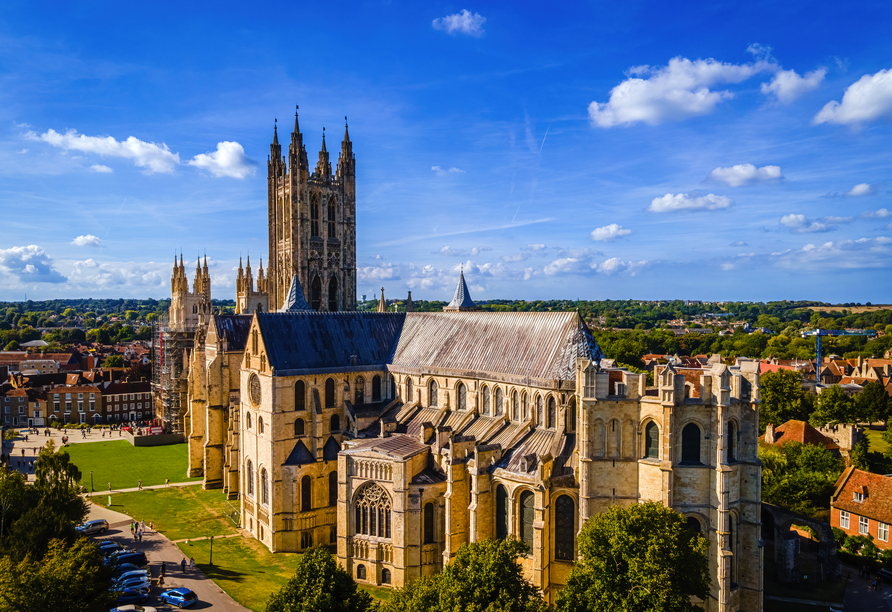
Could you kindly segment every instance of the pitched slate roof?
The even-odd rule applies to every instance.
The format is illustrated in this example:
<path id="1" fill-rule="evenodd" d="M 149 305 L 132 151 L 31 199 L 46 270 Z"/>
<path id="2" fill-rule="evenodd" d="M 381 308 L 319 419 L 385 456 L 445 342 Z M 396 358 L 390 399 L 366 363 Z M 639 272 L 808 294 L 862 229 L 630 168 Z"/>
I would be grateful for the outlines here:
<path id="1" fill-rule="evenodd" d="M 341 449 L 341 446 L 333 436 L 330 435 L 323 448 L 323 461 L 337 461 L 337 456 Z"/>
<path id="2" fill-rule="evenodd" d="M 364 440 L 352 447 L 344 450 L 343 453 L 350 454 L 355 452 L 372 450 L 401 459 L 406 459 L 422 452 L 430 450 L 428 446 L 419 442 L 414 436 L 399 434 L 394 434 L 385 438 L 376 438 Z"/>
<path id="3" fill-rule="evenodd" d="M 312 311 L 311 307 L 306 300 L 297 274 L 293 274 L 292 280 L 290 288 L 280 312 L 289 312 Z"/>
<path id="4" fill-rule="evenodd" d="M 289 466 L 297 466 L 315 463 L 316 459 L 310 452 L 301 440 L 298 440 L 289 456 L 282 465 Z"/>
<path id="5" fill-rule="evenodd" d="M 444 310 L 475 309 L 477 308 L 476 304 L 472 301 L 462 270 L 454 296 L 451 302 L 446 306 Z"/>
<path id="6" fill-rule="evenodd" d="M 845 510 L 857 515 L 866 517 L 892 525 L 892 477 L 875 474 L 859 470 L 853 467 L 849 467 L 845 470 L 837 481 L 835 487 L 835 491 L 831 499 L 831 506 L 841 510 Z M 865 495 L 863 502 L 855 502 L 853 494 L 856 490 Z"/>
<path id="7" fill-rule="evenodd" d="M 252 315 L 213 315 L 213 320 L 217 335 L 220 339 L 225 334 L 228 344 L 228 350 L 233 351 L 243 351 L 246 346 L 248 334 L 251 326 Z"/>

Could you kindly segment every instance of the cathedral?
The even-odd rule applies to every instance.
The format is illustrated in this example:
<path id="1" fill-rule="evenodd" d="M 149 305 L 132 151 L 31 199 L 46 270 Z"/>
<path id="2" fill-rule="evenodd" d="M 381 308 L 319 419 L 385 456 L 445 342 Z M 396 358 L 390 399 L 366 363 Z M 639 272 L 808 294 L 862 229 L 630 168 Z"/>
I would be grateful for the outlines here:
<path id="1" fill-rule="evenodd" d="M 716 364 L 694 379 L 669 365 L 657 371 L 651 387 L 644 376 L 616 366 L 603 353 L 577 312 L 483 312 L 476 307 L 462 273 L 451 303 L 440 312 L 356 312 L 355 160 L 346 127 L 336 172 L 332 173 L 324 140 L 312 174 L 296 119 L 287 156 L 282 156 L 275 129 L 268 168 L 270 252 L 266 274 L 239 266 L 236 315 L 207 314 L 188 353 L 185 425 L 189 444 L 189 476 L 203 476 L 205 489 L 220 489 L 239 507 L 241 525 L 271 551 L 301 551 L 315 545 L 328 545 L 358 582 L 395 588 L 443 569 L 462 544 L 490 538 L 518 538 L 530 547 L 521 561 L 526 578 L 552 603 L 567 580 L 577 555 L 576 535 L 588 518 L 613 506 L 656 500 L 687 516 L 688 527 L 709 539 L 710 596 L 701 606 L 715 612 L 761 611 L 760 468 L 757 452 L 759 379 L 756 367 Z"/>

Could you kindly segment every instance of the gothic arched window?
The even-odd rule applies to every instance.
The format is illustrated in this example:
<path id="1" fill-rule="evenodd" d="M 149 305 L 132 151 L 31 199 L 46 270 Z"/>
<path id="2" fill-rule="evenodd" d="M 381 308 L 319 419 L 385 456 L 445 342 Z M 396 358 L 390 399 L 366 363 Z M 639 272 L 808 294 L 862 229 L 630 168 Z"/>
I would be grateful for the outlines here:
<path id="1" fill-rule="evenodd" d="M 655 422 L 651 421 L 647 425 L 645 429 L 644 452 L 644 458 L 659 459 L 659 428 Z"/>
<path id="2" fill-rule="evenodd" d="M 246 415 L 246 419 L 245 421 L 246 425 L 246 429 L 251 430 L 252 426 L 252 420 L 251 413 L 247 411 Z"/>
<path id="3" fill-rule="evenodd" d="M 503 392 L 501 388 L 497 386 L 495 393 L 495 407 L 494 416 L 502 416 L 504 411 L 503 406 L 504 401 L 503 398 Z"/>
<path id="4" fill-rule="evenodd" d="M 556 426 L 556 403 L 554 397 L 549 397 L 547 406 L 548 404 L 547 417 L 548 427 L 554 429 Z"/>
<path id="5" fill-rule="evenodd" d="M 434 543 L 434 504 L 429 502 L 424 506 L 423 527 L 424 532 L 423 543 L 426 544 Z"/>
<path id="6" fill-rule="evenodd" d="M 311 231 L 311 236 L 316 237 L 320 237 L 319 228 L 319 217 L 320 213 L 319 206 L 319 196 L 315 192 L 311 197 L 310 205 Z"/>
<path id="7" fill-rule="evenodd" d="M 254 495 L 254 481 L 253 464 L 251 460 L 248 460 L 246 464 L 246 475 L 247 493 L 250 497 Z"/>
<path id="8" fill-rule="evenodd" d="M 438 385 L 436 380 L 431 380 L 429 386 L 429 406 L 434 407 L 438 406 Z"/>
<path id="9" fill-rule="evenodd" d="M 529 400 L 528 396 L 525 391 L 522 395 L 522 417 L 523 421 L 527 421 L 530 417 L 529 412 Z"/>
<path id="10" fill-rule="evenodd" d="M 569 433 L 574 433 L 576 428 L 576 402 L 575 397 L 570 399 L 566 413 L 565 418 L 565 430 Z"/>
<path id="11" fill-rule="evenodd" d="M 407 385 L 406 389 L 407 395 L 407 402 L 412 402 L 414 393 L 413 392 L 413 382 L 411 377 L 407 377 Z"/>
<path id="12" fill-rule="evenodd" d="M 735 424 L 731 421 L 727 421 L 727 435 L 726 446 L 727 462 L 731 463 L 736 461 L 737 453 L 737 438 Z"/>
<path id="13" fill-rule="evenodd" d="M 509 533 L 508 514 L 508 494 L 506 488 L 502 485 L 498 485 L 496 492 L 496 538 L 502 540 L 507 539 Z"/>
<path id="14" fill-rule="evenodd" d="M 318 275 L 314 275 L 311 285 L 310 292 L 310 304 L 312 309 L 317 311 L 321 309 L 322 291 L 321 282 Z"/>
<path id="15" fill-rule="evenodd" d="M 332 196 L 328 202 L 327 216 L 328 232 L 328 238 L 332 239 L 336 237 L 336 199 Z"/>
<path id="16" fill-rule="evenodd" d="M 466 387 L 463 383 L 459 383 L 457 389 L 457 406 L 458 410 L 467 410 L 467 394 Z"/>
<path id="17" fill-rule="evenodd" d="M 515 421 L 520 420 L 519 407 L 518 398 L 518 394 L 515 389 L 512 393 L 512 398 L 511 402 L 512 406 L 512 411 L 511 418 Z"/>
<path id="18" fill-rule="evenodd" d="M 339 417 L 337 414 L 331 415 L 330 424 L 330 432 L 335 432 L 340 430 Z"/>
<path id="19" fill-rule="evenodd" d="M 335 382 L 333 378 L 328 378 L 325 383 L 325 408 L 331 408 L 335 406 Z"/>
<path id="20" fill-rule="evenodd" d="M 367 535 L 387 539 L 391 538 L 391 501 L 386 491 L 376 483 L 370 483 L 361 489 L 354 503 L 354 509 L 356 529 L 356 534 Z"/>
<path id="21" fill-rule="evenodd" d="M 263 467 L 261 470 L 261 500 L 262 504 L 267 505 L 269 504 L 269 490 L 267 470 Z"/>
<path id="22" fill-rule="evenodd" d="M 702 529 L 700 521 L 694 517 L 686 517 L 686 527 L 691 531 L 699 535 L 702 535 Z"/>
<path id="23" fill-rule="evenodd" d="M 356 379 L 355 383 L 354 396 L 354 405 L 360 405 L 364 404 L 364 389 L 365 385 L 364 378 L 360 376 Z"/>
<path id="24" fill-rule="evenodd" d="M 490 390 L 488 386 L 484 386 L 483 391 L 483 415 L 490 416 Z"/>
<path id="25" fill-rule="evenodd" d="M 330 280 L 328 286 L 328 308 L 329 312 L 337 312 L 338 308 L 338 284 L 337 277 L 333 275 Z"/>
<path id="26" fill-rule="evenodd" d="M 301 511 L 308 511 L 312 509 L 312 481 L 310 476 L 304 476 L 301 480 Z"/>
<path id="27" fill-rule="evenodd" d="M 305 433 L 305 424 L 303 419 L 297 419 L 294 424 L 294 436 L 303 436 Z"/>
<path id="28" fill-rule="evenodd" d="M 525 543 L 532 549 L 533 545 L 534 499 L 534 494 L 529 491 L 524 491 L 520 497 L 520 512 L 521 540 Z"/>
<path id="29" fill-rule="evenodd" d="M 305 383 L 300 380 L 295 383 L 295 410 L 304 410 L 306 407 L 306 390 Z"/>
<path id="30" fill-rule="evenodd" d="M 258 417 L 258 430 L 259 434 L 263 434 L 264 432 L 264 425 L 262 417 Z"/>
<path id="31" fill-rule="evenodd" d="M 540 427 L 545 427 L 545 423 L 544 404 L 543 399 L 541 395 L 537 395 L 536 402 L 536 409 L 537 425 Z"/>
<path id="32" fill-rule="evenodd" d="M 329 485 L 329 506 L 337 506 L 338 493 L 337 489 L 338 485 L 337 471 L 330 472 L 328 477 Z"/>
<path id="33" fill-rule="evenodd" d="M 575 552 L 574 548 L 575 540 L 575 504 L 572 498 L 566 495 L 562 495 L 557 498 L 555 505 L 555 558 L 560 560 L 575 561 Z"/>
<path id="34" fill-rule="evenodd" d="M 378 375 L 374 375 L 372 382 L 372 401 L 376 402 L 381 400 L 381 377 Z"/>
<path id="35" fill-rule="evenodd" d="M 695 423 L 690 423 L 682 429 L 681 452 L 681 463 L 700 463 L 700 429 Z"/>

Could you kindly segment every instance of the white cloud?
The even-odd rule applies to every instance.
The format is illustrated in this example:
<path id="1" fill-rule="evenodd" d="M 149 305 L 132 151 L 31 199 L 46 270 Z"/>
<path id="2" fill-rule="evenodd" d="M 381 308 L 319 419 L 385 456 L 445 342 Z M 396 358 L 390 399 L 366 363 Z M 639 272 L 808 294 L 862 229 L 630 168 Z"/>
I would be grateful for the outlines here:
<path id="1" fill-rule="evenodd" d="M 440 249 L 434 253 L 450 257 L 459 257 L 476 256 L 483 252 L 492 251 L 492 248 L 488 246 L 479 246 L 468 249 L 463 249 L 455 248 L 447 245 L 440 248 Z"/>
<path id="2" fill-rule="evenodd" d="M 140 293 L 169 286 L 170 264 L 151 262 L 99 262 L 90 258 L 82 261 L 76 261 L 71 264 L 68 276 L 69 285 L 75 290 L 94 292 L 107 292 L 112 295 L 120 295 L 123 288 L 130 288 Z M 214 277 L 213 282 L 217 282 L 219 277 Z"/>
<path id="3" fill-rule="evenodd" d="M 527 252 L 522 252 L 517 254 L 511 255 L 504 255 L 501 257 L 501 261 L 507 263 L 515 263 L 521 261 L 525 261 L 531 257 L 531 253 Z"/>
<path id="4" fill-rule="evenodd" d="M 770 82 L 761 84 L 761 92 L 766 95 L 773 95 L 777 101 L 783 104 L 788 104 L 804 94 L 817 88 L 823 80 L 827 72 L 825 67 L 808 73 L 803 76 L 798 75 L 794 70 L 781 70 L 775 73 Z"/>
<path id="5" fill-rule="evenodd" d="M 749 244 L 743 241 L 737 241 L 732 243 L 728 246 L 739 247 L 749 246 Z"/>
<path id="6" fill-rule="evenodd" d="M 197 155 L 187 164 L 204 169 L 210 172 L 216 177 L 228 177 L 242 179 L 249 175 L 253 176 L 256 168 L 256 163 L 245 155 L 243 147 L 240 143 L 232 141 L 223 141 L 218 143 L 216 151 Z"/>
<path id="7" fill-rule="evenodd" d="M 102 241 L 97 237 L 90 234 L 78 236 L 71 242 L 72 245 L 82 247 L 86 246 L 97 247 L 102 246 Z"/>
<path id="8" fill-rule="evenodd" d="M 614 257 L 606 260 L 598 264 L 592 264 L 592 268 L 600 273 L 610 275 L 622 272 L 628 272 L 634 275 L 640 269 L 648 265 L 648 261 L 644 260 L 638 262 L 628 261 L 623 261 L 622 259 Z"/>
<path id="9" fill-rule="evenodd" d="M 712 180 L 723 182 L 732 187 L 736 187 L 759 182 L 767 182 L 781 180 L 783 177 L 780 166 L 769 165 L 758 168 L 752 164 L 740 164 L 729 167 L 718 167 L 711 171 L 708 178 Z"/>
<path id="10" fill-rule="evenodd" d="M 357 275 L 359 281 L 374 281 L 397 280 L 401 279 L 401 268 L 397 265 L 387 263 L 379 266 L 357 267 Z"/>
<path id="11" fill-rule="evenodd" d="M 854 186 L 846 195 L 853 196 L 859 196 L 872 194 L 873 190 L 871 185 L 866 183 L 862 183 Z"/>
<path id="12" fill-rule="evenodd" d="M 692 197 L 687 194 L 675 194 L 668 194 L 653 199 L 647 210 L 651 212 L 660 213 L 670 212 L 725 209 L 731 206 L 732 200 L 725 196 L 717 196 L 713 194 Z"/>
<path id="13" fill-rule="evenodd" d="M 521 250 L 535 252 L 539 252 L 543 251 L 547 248 L 545 244 L 528 244 L 526 247 L 522 247 Z"/>
<path id="14" fill-rule="evenodd" d="M 875 211 L 869 211 L 862 213 L 862 216 L 869 218 L 884 218 L 892 216 L 892 212 L 885 208 L 882 208 Z"/>
<path id="15" fill-rule="evenodd" d="M 590 239 L 596 241 L 611 241 L 623 236 L 631 234 L 632 230 L 622 228 L 622 226 L 615 223 L 605 226 L 597 228 L 591 232 Z"/>
<path id="16" fill-rule="evenodd" d="M 487 19 L 477 13 L 472 13 L 465 8 L 458 13 L 439 18 L 433 20 L 432 25 L 435 30 L 444 31 L 450 35 L 463 34 L 469 35 L 475 37 L 479 37 L 484 34 L 483 25 Z"/>
<path id="17" fill-rule="evenodd" d="M 106 157 L 117 157 L 132 160 L 137 167 L 144 168 L 149 173 L 172 173 L 180 161 L 179 154 L 172 153 L 164 142 L 160 145 L 142 141 L 132 136 L 123 141 L 118 141 L 112 137 L 97 137 L 78 134 L 74 129 L 62 134 L 50 129 L 44 134 L 38 136 L 30 131 L 28 136 L 35 140 L 41 140 L 59 148 L 97 154 Z"/>
<path id="18" fill-rule="evenodd" d="M 54 262 L 44 249 L 36 245 L 28 246 L 14 247 L 7 249 L 0 249 L 0 271 L 18 277 L 19 281 L 28 282 L 62 283 L 68 280 L 54 268 Z"/>
<path id="19" fill-rule="evenodd" d="M 819 245 L 808 244 L 800 249 L 792 249 L 778 253 L 772 253 L 769 260 L 775 266 L 797 271 L 824 272 L 831 269 L 887 268 L 891 253 L 889 237 L 879 237 L 874 239 L 831 241 Z"/>
<path id="20" fill-rule="evenodd" d="M 729 91 L 714 91 L 709 88 L 720 83 L 739 83 L 759 73 L 776 69 L 776 64 L 754 47 L 749 50 L 757 55 L 757 61 L 749 64 L 729 64 L 710 59 L 693 61 L 682 57 L 675 57 L 664 67 L 639 66 L 629 69 L 631 77 L 612 88 L 608 103 L 593 101 L 588 108 L 590 119 L 595 125 L 606 128 L 642 122 L 652 125 L 711 113 L 720 102 L 732 98 L 734 94 Z"/>
<path id="21" fill-rule="evenodd" d="M 437 176 L 444 176 L 451 173 L 453 174 L 458 173 L 464 173 L 466 172 L 456 167 L 450 167 L 448 170 L 444 169 L 440 166 L 432 166 L 431 169 Z"/>
<path id="22" fill-rule="evenodd" d="M 814 118 L 814 123 L 818 124 L 829 123 L 851 125 L 870 121 L 885 117 L 892 117 L 892 69 L 878 71 L 875 75 L 865 75 L 848 87 L 843 96 L 841 103 L 834 101 L 828 102 Z"/>
<path id="23" fill-rule="evenodd" d="M 114 173 L 113 169 L 108 166 L 100 164 L 94 164 L 90 166 L 90 170 L 97 173 Z"/>
<path id="24" fill-rule="evenodd" d="M 784 226 L 791 229 L 794 233 L 813 233 L 830 231 L 836 229 L 824 223 L 810 220 L 802 214 L 787 214 L 780 219 L 779 223 Z"/>

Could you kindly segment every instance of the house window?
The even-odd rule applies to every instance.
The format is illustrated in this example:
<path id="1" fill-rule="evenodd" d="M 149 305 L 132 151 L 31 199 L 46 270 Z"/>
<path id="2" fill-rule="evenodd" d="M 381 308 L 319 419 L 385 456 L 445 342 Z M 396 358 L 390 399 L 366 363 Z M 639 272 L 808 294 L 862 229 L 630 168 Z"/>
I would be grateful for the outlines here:
<path id="1" fill-rule="evenodd" d="M 20 405 L 18 408 L 19 408 L 19 414 L 24 414 L 25 412 L 25 407 Z"/>
<path id="2" fill-rule="evenodd" d="M 305 435 L 305 425 L 303 419 L 297 419 L 294 424 L 294 436 L 301 436 Z"/>
<path id="3" fill-rule="evenodd" d="M 575 537 L 575 504 L 572 498 L 566 495 L 562 495 L 557 498 L 555 506 L 555 558 L 560 560 L 573 561 L 575 557 L 574 551 Z"/>
<path id="4" fill-rule="evenodd" d="M 407 377 L 407 402 L 412 402 L 413 400 L 413 382 L 410 376 L 408 379 Z"/>
<path id="5" fill-rule="evenodd" d="M 520 497 L 520 510 L 521 540 L 525 543 L 532 549 L 533 545 L 534 498 L 534 494 L 529 491 L 524 491 Z"/>
<path id="6" fill-rule="evenodd" d="M 329 480 L 329 506 L 337 506 L 338 493 L 337 488 L 338 486 L 337 471 L 333 471 L 329 473 L 328 482 Z"/>
<path id="7" fill-rule="evenodd" d="M 423 522 L 424 536 L 423 543 L 426 544 L 434 543 L 434 505 L 430 502 L 425 505 L 424 510 Z"/>
<path id="8" fill-rule="evenodd" d="M 467 410 L 467 394 L 466 387 L 463 383 L 459 383 L 457 389 L 457 406 L 458 410 Z"/>
<path id="9" fill-rule="evenodd" d="M 325 385 L 325 408 L 331 408 L 335 406 L 335 382 L 333 378 L 327 378 Z"/>
<path id="10" fill-rule="evenodd" d="M 508 494 L 506 489 L 503 485 L 499 485 L 496 492 L 496 538 L 502 540 L 506 539 L 509 533 L 508 522 Z"/>
<path id="11" fill-rule="evenodd" d="M 690 423 L 682 429 L 681 463 L 691 463 L 700 464 L 700 429 L 695 423 Z"/>
<path id="12" fill-rule="evenodd" d="M 365 383 L 363 377 L 357 377 L 355 384 L 354 397 L 355 398 L 354 405 L 360 405 L 364 404 L 364 387 Z"/>
<path id="13" fill-rule="evenodd" d="M 312 509 L 312 482 L 310 476 L 304 476 L 301 480 L 301 511 L 308 511 Z"/>
<path id="14" fill-rule="evenodd" d="M 869 534 L 869 519 L 863 516 L 859 516 L 859 534 Z"/>
<path id="15" fill-rule="evenodd" d="M 840 514 L 840 527 L 843 529 L 850 529 L 850 513 L 841 509 Z"/>
<path id="16" fill-rule="evenodd" d="M 378 375 L 374 375 L 372 383 L 372 401 L 376 402 L 381 400 L 381 377 Z"/>
<path id="17" fill-rule="evenodd" d="M 436 380 L 431 380 L 429 386 L 429 407 L 436 407 L 438 404 L 438 385 Z"/>
<path id="18" fill-rule="evenodd" d="M 645 429 L 645 440 L 644 457 L 650 459 L 659 459 L 659 429 L 655 422 L 652 421 L 648 423 Z"/>
<path id="19" fill-rule="evenodd" d="M 878 538 L 880 541 L 887 542 L 889 541 L 889 525 L 880 521 L 878 524 Z"/>
<path id="20" fill-rule="evenodd" d="M 854 491 L 853 499 L 855 502 L 862 503 L 864 499 L 864 494 L 861 492 L 856 491 L 855 493 Z"/>
<path id="21" fill-rule="evenodd" d="M 363 488 L 359 493 L 354 504 L 354 509 L 356 529 L 356 534 L 359 534 L 388 539 L 391 537 L 391 501 L 385 490 L 376 483 L 371 483 Z"/>
<path id="22" fill-rule="evenodd" d="M 295 384 L 295 410 L 304 410 L 306 407 L 306 396 L 305 383 L 299 380 Z"/>
<path id="23" fill-rule="evenodd" d="M 91 399 L 89 403 L 89 408 L 91 412 L 94 412 L 95 410 L 95 400 Z"/>

